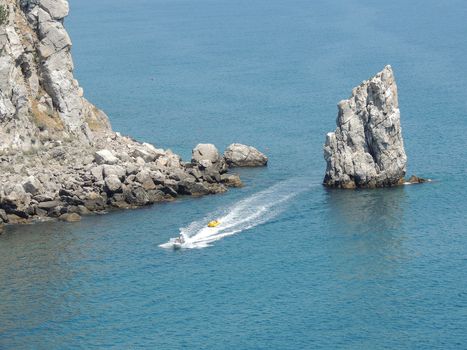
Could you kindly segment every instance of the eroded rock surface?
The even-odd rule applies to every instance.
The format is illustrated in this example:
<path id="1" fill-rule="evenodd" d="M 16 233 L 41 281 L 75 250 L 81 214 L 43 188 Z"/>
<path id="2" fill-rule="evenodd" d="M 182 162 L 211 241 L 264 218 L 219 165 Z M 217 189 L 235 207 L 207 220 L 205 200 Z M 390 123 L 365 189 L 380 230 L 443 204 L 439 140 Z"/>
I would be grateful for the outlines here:
<path id="1" fill-rule="evenodd" d="M 401 129 L 397 87 L 391 66 L 386 66 L 382 71 L 369 80 L 353 89 L 351 98 L 339 102 L 338 106 L 337 129 L 333 132 L 327 134 L 324 150 L 324 157 L 327 163 L 324 185 L 329 187 L 346 188 L 365 188 L 390 186 L 401 184 L 406 173 L 406 166 L 407 158 L 405 153 Z"/>

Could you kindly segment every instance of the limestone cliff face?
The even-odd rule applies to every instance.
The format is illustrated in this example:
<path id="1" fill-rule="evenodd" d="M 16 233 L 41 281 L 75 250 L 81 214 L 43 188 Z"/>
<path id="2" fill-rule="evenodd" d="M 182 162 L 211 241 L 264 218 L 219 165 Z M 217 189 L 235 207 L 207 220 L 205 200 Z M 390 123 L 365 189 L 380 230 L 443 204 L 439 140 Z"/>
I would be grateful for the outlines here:
<path id="1" fill-rule="evenodd" d="M 6 153 L 17 150 L 24 151 L 40 148 L 43 143 L 52 140 L 58 140 L 72 137 L 91 144 L 95 133 L 110 130 L 110 125 L 105 114 L 87 101 L 83 96 L 83 90 L 73 76 L 73 63 L 71 55 L 71 40 L 63 26 L 64 18 L 68 15 L 69 7 L 66 0 L 0 0 L 0 4 L 6 10 L 7 18 L 0 26 L 0 153 Z"/>
<path id="2" fill-rule="evenodd" d="M 341 101 L 338 105 L 337 129 L 333 132 L 327 134 L 324 150 L 324 156 L 327 163 L 324 185 L 331 187 L 345 188 L 366 187 L 382 187 L 395 185 L 403 181 L 406 171 L 407 158 L 405 153 L 400 122 L 400 114 L 397 87 L 391 66 L 386 66 L 383 70 L 372 78 L 353 89 L 352 95 L 349 99 Z"/>

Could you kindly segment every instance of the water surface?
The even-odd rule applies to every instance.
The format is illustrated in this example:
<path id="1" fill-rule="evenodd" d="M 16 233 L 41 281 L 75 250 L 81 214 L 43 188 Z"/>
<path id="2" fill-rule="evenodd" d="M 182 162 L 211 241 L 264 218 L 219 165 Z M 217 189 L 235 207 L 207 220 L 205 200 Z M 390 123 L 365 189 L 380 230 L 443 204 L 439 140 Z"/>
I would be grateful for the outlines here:
<path id="1" fill-rule="evenodd" d="M 378 2 L 369 1 L 195 0 L 71 0 L 72 15 L 65 22 L 72 38 L 76 74 L 88 98 L 109 114 L 115 130 L 173 150 L 189 160 L 191 149 L 199 142 L 213 142 L 221 149 L 233 142 L 252 144 L 270 155 L 269 168 L 240 170 L 245 187 L 217 196 L 183 200 L 142 209 L 89 217 L 75 224 L 53 223 L 9 228 L 0 238 L 0 348 L 62 349 L 143 348 L 172 349 L 458 349 L 467 347 L 467 211 L 465 183 L 467 172 L 467 76 L 465 72 L 467 3 L 455 0 L 447 4 L 430 0 Z M 410 172 L 437 180 L 433 184 L 371 191 L 334 191 L 320 187 L 325 165 L 321 152 L 325 134 L 335 128 L 336 102 L 349 96 L 352 88 L 382 69 L 387 63 L 393 66 L 398 84 L 404 137 Z M 247 202 L 247 213 L 266 208 L 256 225 L 237 225 L 237 233 L 211 241 L 209 247 L 174 252 L 160 247 L 183 228 L 198 227 L 202 221 L 236 208 Z M 285 192 L 292 196 L 281 202 Z"/>

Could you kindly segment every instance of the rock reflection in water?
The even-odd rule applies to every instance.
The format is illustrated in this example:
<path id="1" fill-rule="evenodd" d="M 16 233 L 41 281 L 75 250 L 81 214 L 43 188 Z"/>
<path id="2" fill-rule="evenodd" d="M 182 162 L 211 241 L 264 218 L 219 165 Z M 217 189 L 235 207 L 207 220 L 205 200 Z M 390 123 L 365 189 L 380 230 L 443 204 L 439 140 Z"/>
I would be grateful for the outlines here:
<path id="1" fill-rule="evenodd" d="M 367 190 L 327 190 L 327 201 L 333 220 L 339 226 L 346 232 L 356 232 L 360 233 L 379 232 L 390 230 L 394 230 L 400 227 L 403 219 L 403 210 L 406 197 L 403 186 L 394 188 Z"/>
<path id="2" fill-rule="evenodd" d="M 390 276 L 394 274 L 400 260 L 407 255 L 403 245 L 407 233 L 402 230 L 404 218 L 404 207 L 406 207 L 406 195 L 403 188 L 394 188 L 371 190 L 327 190 L 327 197 L 328 219 L 331 237 L 331 243 L 328 249 L 333 258 L 331 260 L 342 266 L 335 271 L 339 271 L 339 278 L 348 279 L 372 279 L 377 276 L 385 275 Z"/>

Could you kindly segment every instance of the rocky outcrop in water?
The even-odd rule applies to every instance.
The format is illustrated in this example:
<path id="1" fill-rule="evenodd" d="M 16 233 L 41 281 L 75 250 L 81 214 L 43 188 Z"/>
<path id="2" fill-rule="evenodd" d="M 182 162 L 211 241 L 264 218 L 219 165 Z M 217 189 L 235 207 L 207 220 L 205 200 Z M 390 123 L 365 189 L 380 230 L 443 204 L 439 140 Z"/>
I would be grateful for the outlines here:
<path id="1" fill-rule="evenodd" d="M 382 71 L 369 80 L 353 89 L 351 98 L 339 102 L 338 106 L 337 129 L 333 132 L 327 134 L 324 150 L 324 157 L 327 163 L 324 185 L 329 187 L 346 188 L 366 188 L 392 186 L 403 183 L 406 170 L 407 157 L 405 153 L 401 129 L 397 87 L 391 66 L 386 66 Z"/>
<path id="2" fill-rule="evenodd" d="M 234 143 L 227 147 L 224 153 L 224 158 L 229 167 L 247 167 L 266 166 L 268 162 L 268 158 L 254 147 L 236 143 Z"/>
<path id="3" fill-rule="evenodd" d="M 1 0 L 8 17 L 0 25 L 0 233 L 4 223 L 20 223 L 53 218 L 72 222 L 89 213 L 105 211 L 110 208 L 131 208 L 174 199 L 180 195 L 203 195 L 224 192 L 228 186 L 242 186 L 238 175 L 227 174 L 226 162 L 213 145 L 198 145 L 193 151 L 192 162 L 185 162 L 173 152 L 142 143 L 112 131 L 107 116 L 83 97 L 83 92 L 73 75 L 73 64 L 71 54 L 71 41 L 63 25 L 64 19 L 69 10 L 66 0 Z"/>

